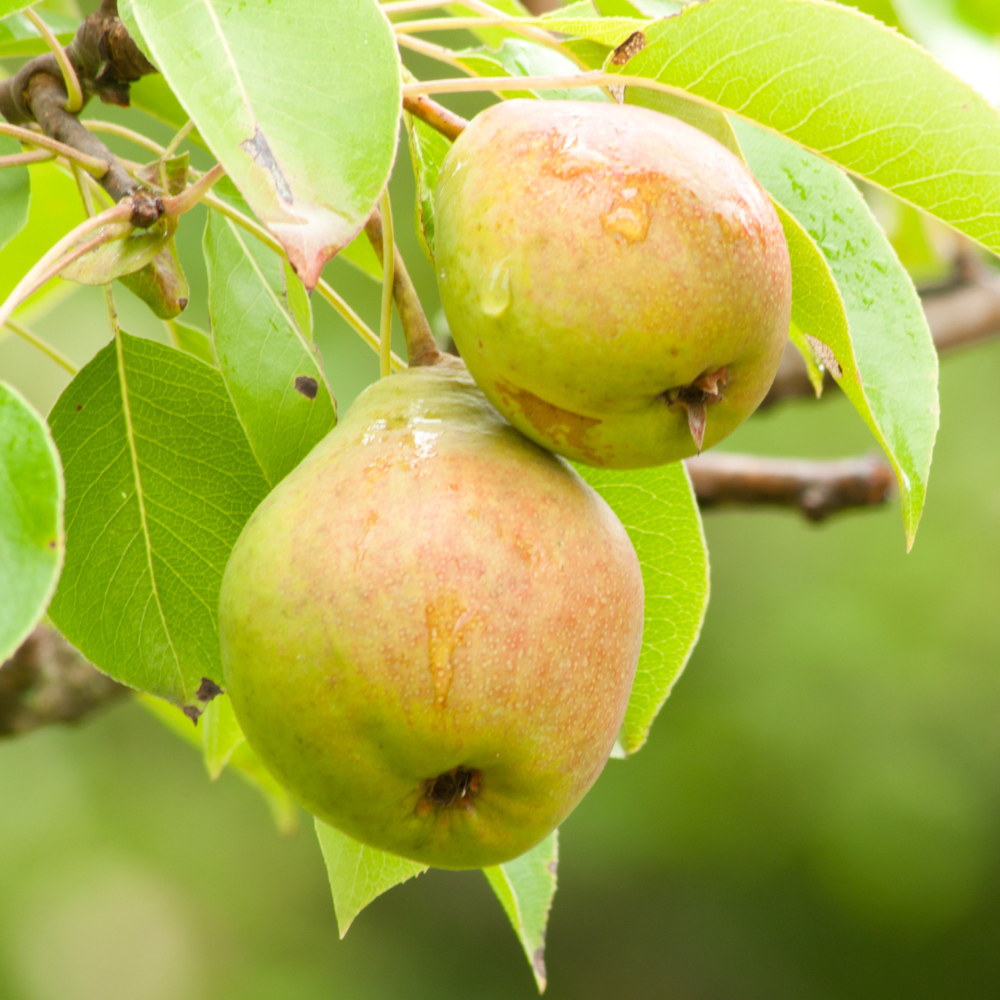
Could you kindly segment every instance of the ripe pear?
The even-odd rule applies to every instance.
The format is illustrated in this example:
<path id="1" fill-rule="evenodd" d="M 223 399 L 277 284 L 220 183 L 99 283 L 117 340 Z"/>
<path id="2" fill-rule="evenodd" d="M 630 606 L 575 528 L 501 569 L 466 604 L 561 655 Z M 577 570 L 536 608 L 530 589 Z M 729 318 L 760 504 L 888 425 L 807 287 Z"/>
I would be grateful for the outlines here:
<path id="1" fill-rule="evenodd" d="M 644 591 L 638 561 L 626 532 L 606 503 L 562 460 L 522 436 L 488 403 L 458 359 L 444 358 L 434 367 L 415 367 L 369 386 L 339 424 L 267 498 L 242 531 L 223 578 L 220 617 L 223 664 L 233 707 L 249 743 L 278 780 L 311 812 L 363 843 L 435 866 L 466 869 L 502 863 L 529 850 L 561 822 L 599 776 L 620 730 L 641 646 Z"/>
<path id="2" fill-rule="evenodd" d="M 484 393 L 520 431 L 546 447 L 582 463 L 615 468 L 644 467 L 679 460 L 723 439 L 755 410 L 771 385 L 788 335 L 791 303 L 790 261 L 781 223 L 766 194 L 741 160 L 713 138 L 679 120 L 644 108 L 591 102 L 510 100 L 491 107 L 472 120 L 444 159 L 436 190 L 435 263 L 443 306 L 459 351 Z"/>

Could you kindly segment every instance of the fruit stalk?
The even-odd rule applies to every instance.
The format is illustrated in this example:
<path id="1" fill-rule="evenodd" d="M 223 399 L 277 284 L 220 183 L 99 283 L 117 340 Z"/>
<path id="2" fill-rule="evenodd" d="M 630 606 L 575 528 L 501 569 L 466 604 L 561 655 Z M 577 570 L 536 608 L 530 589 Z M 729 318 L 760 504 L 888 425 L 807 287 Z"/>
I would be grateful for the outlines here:
<path id="1" fill-rule="evenodd" d="M 393 295 L 400 318 L 407 346 L 408 363 L 413 367 L 436 365 L 442 356 L 436 345 L 430 326 L 414 286 L 397 247 L 394 246 L 394 270 Z M 376 209 L 365 224 L 365 232 L 377 256 L 383 258 L 383 237 L 381 216 Z"/>

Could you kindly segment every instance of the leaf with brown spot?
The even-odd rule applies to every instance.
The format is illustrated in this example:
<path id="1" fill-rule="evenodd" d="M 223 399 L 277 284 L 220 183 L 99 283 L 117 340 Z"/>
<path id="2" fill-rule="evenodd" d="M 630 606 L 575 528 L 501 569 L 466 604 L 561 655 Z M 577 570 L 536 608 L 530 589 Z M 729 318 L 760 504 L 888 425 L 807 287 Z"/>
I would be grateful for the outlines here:
<path id="1" fill-rule="evenodd" d="M 779 137 L 734 119 L 733 124 L 751 169 L 775 202 L 789 246 L 793 278 L 792 319 L 819 360 L 825 364 L 886 453 L 896 471 L 908 547 L 912 544 L 922 511 L 939 416 L 937 355 L 924 313 L 913 283 L 855 185 L 835 166 Z"/>
<path id="2" fill-rule="evenodd" d="M 280 291 L 283 281 L 280 257 L 272 251 L 250 239 L 228 219 L 211 212 L 206 230 L 204 247 L 209 281 L 209 302 L 213 340 L 219 367 L 255 456 L 272 486 L 290 472 L 336 423 L 336 405 L 325 379 L 315 346 L 295 322 Z"/>
<path id="3" fill-rule="evenodd" d="M 843 378 L 843 371 L 832 350 L 823 342 L 809 334 L 804 334 L 805 339 L 811 348 L 816 357 L 823 366 L 830 371 L 834 378 L 839 379 Z"/>
<path id="4" fill-rule="evenodd" d="M 270 489 L 256 462 L 219 372 L 183 351 L 122 332 L 76 375 L 53 409 L 48 420 L 66 472 L 66 562 L 49 613 L 61 632 L 95 665 L 124 684 L 200 710 L 197 693 L 205 677 L 222 683 L 218 628 L 219 587 L 229 554 L 248 517 Z"/>
<path id="5" fill-rule="evenodd" d="M 296 376 L 294 383 L 295 390 L 310 400 L 314 400 L 317 396 L 319 386 L 316 379 L 308 376 Z"/>
<path id="6" fill-rule="evenodd" d="M 401 101 L 399 56 L 388 19 L 375 2 L 330 5 L 312 0 L 247 0 L 238 4 L 199 0 L 180 7 L 172 0 L 120 0 L 147 44 L 152 58 L 207 145 L 268 230 L 282 243 L 294 268 L 308 288 L 314 287 L 324 263 L 355 238 L 387 182 L 395 154 Z"/>
<path id="7" fill-rule="evenodd" d="M 611 64 L 617 66 L 624 66 L 635 55 L 646 47 L 647 41 L 645 34 L 641 31 L 635 31 L 623 42 L 613 50 L 610 59 Z"/>

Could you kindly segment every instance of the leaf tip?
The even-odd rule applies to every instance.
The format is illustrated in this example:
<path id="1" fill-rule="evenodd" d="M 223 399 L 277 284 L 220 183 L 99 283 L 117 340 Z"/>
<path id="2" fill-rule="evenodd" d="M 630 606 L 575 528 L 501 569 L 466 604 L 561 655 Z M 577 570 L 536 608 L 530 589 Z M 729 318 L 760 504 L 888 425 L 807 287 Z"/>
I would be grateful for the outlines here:
<path id="1" fill-rule="evenodd" d="M 313 291 L 319 280 L 324 265 L 352 241 L 360 229 L 327 208 L 295 201 L 281 219 L 272 219 L 267 222 L 267 227 L 284 248 L 290 265 L 308 292 Z"/>
<path id="2" fill-rule="evenodd" d="M 531 958 L 531 963 L 533 974 L 535 979 L 539 994 L 544 994 L 547 984 L 547 977 L 544 956 L 544 943 L 536 949 Z"/>

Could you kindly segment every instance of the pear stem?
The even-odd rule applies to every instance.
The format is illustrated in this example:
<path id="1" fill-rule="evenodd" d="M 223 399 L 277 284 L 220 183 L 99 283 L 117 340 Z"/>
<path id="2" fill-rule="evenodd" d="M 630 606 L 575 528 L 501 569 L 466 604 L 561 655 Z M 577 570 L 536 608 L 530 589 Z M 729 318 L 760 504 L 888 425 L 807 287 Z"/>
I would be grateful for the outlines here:
<path id="1" fill-rule="evenodd" d="M 415 117 L 420 119 L 453 142 L 464 130 L 468 126 L 468 121 L 425 95 L 407 96 L 403 102 L 404 110 Z"/>
<path id="2" fill-rule="evenodd" d="M 397 247 L 393 246 L 394 256 L 393 294 L 406 341 L 409 366 L 430 366 L 438 363 L 443 356 L 437 347 L 428 321 L 414 286 Z M 375 209 L 365 224 L 365 232 L 376 254 L 381 258 L 384 252 L 383 229 L 381 215 Z"/>

